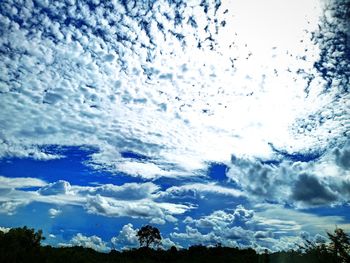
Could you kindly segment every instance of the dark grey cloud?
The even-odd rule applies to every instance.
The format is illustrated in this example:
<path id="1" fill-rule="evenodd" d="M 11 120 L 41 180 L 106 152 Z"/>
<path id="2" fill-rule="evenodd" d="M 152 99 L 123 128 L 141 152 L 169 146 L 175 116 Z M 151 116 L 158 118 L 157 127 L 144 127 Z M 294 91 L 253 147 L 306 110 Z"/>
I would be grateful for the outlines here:
<path id="1" fill-rule="evenodd" d="M 348 202 L 350 194 L 349 172 L 349 152 L 348 143 L 342 147 L 330 149 L 323 155 L 314 160 L 301 162 L 301 161 L 274 161 L 267 162 L 237 158 L 232 158 L 232 164 L 227 174 L 228 178 L 237 184 L 245 195 L 258 202 L 262 200 L 276 202 L 283 204 L 307 206 L 320 206 L 334 204 L 339 204 L 343 202 Z"/>
<path id="2" fill-rule="evenodd" d="M 333 193 L 331 191 L 327 186 L 323 185 L 319 178 L 316 177 L 316 176 L 305 174 L 306 173 L 299 175 L 299 176 L 292 189 L 292 197 L 297 201 L 301 201 L 308 204 L 314 205 L 318 205 L 327 204 L 337 200 L 337 196 Z"/>
<path id="3" fill-rule="evenodd" d="M 342 148 L 340 149 L 336 149 L 334 152 L 336 160 L 337 165 L 346 170 L 349 170 L 350 168 L 350 141 L 348 141 L 346 145 Z"/>

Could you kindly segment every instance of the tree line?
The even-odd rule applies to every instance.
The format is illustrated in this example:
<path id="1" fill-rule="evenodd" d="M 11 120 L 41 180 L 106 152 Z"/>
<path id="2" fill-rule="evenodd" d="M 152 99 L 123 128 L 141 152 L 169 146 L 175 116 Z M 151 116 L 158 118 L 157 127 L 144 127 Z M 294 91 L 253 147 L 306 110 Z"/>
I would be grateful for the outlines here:
<path id="1" fill-rule="evenodd" d="M 44 238 L 41 230 L 36 231 L 27 227 L 19 228 L 13 228 L 5 233 L 0 230 L 0 262 L 13 263 L 29 263 L 33 262 L 52 263 L 89 262 L 96 263 L 110 263 L 114 262 L 127 263 L 180 262 L 202 263 L 211 262 L 238 262 L 251 263 L 283 262 L 287 263 L 300 262 L 314 263 L 318 262 L 323 263 L 350 263 L 350 237 L 340 228 L 336 228 L 333 233 L 327 233 L 330 241 L 321 245 L 308 240 L 296 250 L 282 252 L 268 253 L 267 249 L 264 253 L 260 254 L 252 248 L 238 248 L 224 247 L 219 244 L 213 247 L 208 247 L 201 245 L 192 246 L 186 249 L 179 249 L 172 247 L 166 251 L 158 247 L 161 242 L 161 235 L 157 228 L 148 225 L 141 228 L 137 234 L 140 244 L 140 248 L 131 249 L 122 251 L 112 250 L 108 253 L 104 253 L 98 252 L 90 248 L 86 248 L 78 246 L 72 247 L 62 247 L 42 246 L 41 242 Z"/>

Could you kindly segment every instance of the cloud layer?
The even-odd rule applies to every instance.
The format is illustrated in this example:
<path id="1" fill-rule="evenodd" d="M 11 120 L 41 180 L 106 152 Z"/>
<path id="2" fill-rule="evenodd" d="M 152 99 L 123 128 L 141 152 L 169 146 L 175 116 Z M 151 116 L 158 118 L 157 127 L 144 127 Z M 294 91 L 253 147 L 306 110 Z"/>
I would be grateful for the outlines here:
<path id="1" fill-rule="evenodd" d="M 147 4 L 116 2 L 107 4 L 91 2 L 69 1 L 64 4 L 45 1 L 30 1 L 20 4 L 5 1 L 1 13 L 2 32 L 1 43 L 2 52 L 1 97 L 2 112 L 0 116 L 2 125 L 0 156 L 31 157 L 41 159 L 60 158 L 58 154 L 46 152 L 44 145 L 89 145 L 101 151 L 92 156 L 91 165 L 96 168 L 103 168 L 149 179 L 161 176 L 172 177 L 193 175 L 210 161 L 229 161 L 232 154 L 263 158 L 275 158 L 270 145 L 291 154 L 297 152 L 324 151 L 331 144 L 344 143 L 343 135 L 349 131 L 346 88 L 348 83 L 347 62 L 348 47 L 346 43 L 345 11 L 337 11 L 333 2 L 328 3 L 321 30 L 316 28 L 321 10 L 316 0 L 308 5 L 298 3 L 290 4 L 295 16 L 275 1 L 269 1 L 256 19 L 261 19 L 260 28 L 249 28 L 250 8 L 242 1 L 232 5 L 228 2 L 182 2 L 152 1 Z M 148 157 L 147 161 L 136 161 L 121 157 L 122 151 L 131 151 Z M 280 20 L 289 18 L 295 24 L 289 31 L 279 25 Z M 257 32 L 265 33 L 266 45 L 256 46 Z M 289 32 L 290 41 L 286 43 L 276 38 L 278 32 Z M 275 8 L 280 12 L 272 12 L 267 8 Z M 235 17 L 241 11 L 246 15 Z M 271 63 L 265 64 L 266 55 Z"/>
<path id="2" fill-rule="evenodd" d="M 127 248 L 137 245 L 135 232 L 141 223 L 156 224 L 166 230 L 163 247 L 201 243 L 211 245 L 220 243 L 231 246 L 251 246 L 261 249 L 289 249 L 288 244 L 300 242 L 302 230 L 319 241 L 321 232 L 335 222 L 345 227 L 347 218 L 339 215 L 316 216 L 318 209 L 347 211 L 350 198 L 350 81 L 349 0 L 306 1 L 298 0 L 285 3 L 276 0 L 200 1 L 113 1 L 109 2 L 72 0 L 62 1 L 37 0 L 21 1 L 3 0 L 0 14 L 0 166 L 21 159 L 48 163 L 53 160 L 74 158 L 61 149 L 73 147 L 90 153 L 84 163 L 88 185 L 50 177 L 50 171 L 39 179 L 24 174 L 16 178 L 5 169 L 0 170 L 0 214 L 4 223 L 29 209 L 42 209 L 51 222 L 64 220 L 69 206 L 75 216 L 120 219 L 120 231 L 113 237 L 103 237 L 75 229 L 70 235 L 64 236 L 68 230 L 56 230 L 62 244 L 81 245 L 104 251 L 114 246 Z M 212 164 L 219 164 L 225 167 L 220 178 L 211 174 Z M 113 183 L 107 183 L 92 176 L 94 171 L 113 178 Z"/>

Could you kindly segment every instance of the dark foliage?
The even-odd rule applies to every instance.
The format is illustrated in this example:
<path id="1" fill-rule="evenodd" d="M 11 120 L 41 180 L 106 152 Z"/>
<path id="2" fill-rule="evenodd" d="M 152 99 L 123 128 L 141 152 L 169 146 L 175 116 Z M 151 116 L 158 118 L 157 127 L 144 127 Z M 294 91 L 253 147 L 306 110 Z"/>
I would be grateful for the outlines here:
<path id="1" fill-rule="evenodd" d="M 163 262 L 172 263 L 189 262 L 194 263 L 221 262 L 268 263 L 277 263 L 281 262 L 290 263 L 317 263 L 336 263 L 349 263 L 349 237 L 343 230 L 338 228 L 332 233 L 327 233 L 330 239 L 330 243 L 322 245 L 318 245 L 310 241 L 305 241 L 305 245 L 298 251 L 279 252 L 270 254 L 266 251 L 261 255 L 251 248 L 245 249 L 222 247 L 220 244 L 215 247 L 208 247 L 200 245 L 192 246 L 187 249 L 178 250 L 175 246 L 168 250 L 152 249 L 146 246 L 121 252 L 113 250 L 109 253 L 101 253 L 89 248 L 75 247 L 56 248 L 49 246 L 40 247 L 40 241 L 43 239 L 41 231 L 36 232 L 32 229 L 24 228 L 11 229 L 7 234 L 0 231 L 0 262 L 13 263 L 39 262 L 46 263 L 113 263 L 159 263 Z"/>
<path id="2" fill-rule="evenodd" d="M 137 232 L 137 236 L 139 240 L 140 244 L 140 246 L 144 246 L 148 248 L 153 244 L 154 246 L 158 246 L 159 245 L 161 241 L 161 237 L 160 232 L 156 227 L 153 227 L 149 225 L 148 225 L 141 227 L 141 229 Z"/>
<path id="3" fill-rule="evenodd" d="M 14 263 L 29 262 L 42 262 L 40 250 L 41 250 L 40 243 L 42 239 L 43 241 L 42 231 L 35 232 L 34 229 L 30 229 L 26 227 L 21 228 L 14 228 L 9 231 L 10 232 L 4 233 L 0 231 L 0 262 Z"/>

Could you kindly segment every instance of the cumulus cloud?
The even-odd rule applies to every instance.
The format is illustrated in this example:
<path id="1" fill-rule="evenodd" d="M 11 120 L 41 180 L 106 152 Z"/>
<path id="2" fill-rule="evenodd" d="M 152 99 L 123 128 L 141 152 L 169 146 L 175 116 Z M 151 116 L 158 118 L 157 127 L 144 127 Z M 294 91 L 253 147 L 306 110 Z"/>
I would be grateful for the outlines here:
<path id="1" fill-rule="evenodd" d="M 316 242 L 321 243 L 326 240 L 324 236 L 325 231 L 331 231 L 334 227 L 335 223 L 345 229 L 350 228 L 344 217 L 338 216 L 320 216 L 283 207 L 279 205 L 270 205 L 266 204 L 258 206 L 253 209 L 248 209 L 241 205 L 237 205 L 235 209 L 228 210 L 218 210 L 204 216 L 198 218 L 186 217 L 184 221 L 186 227 L 184 232 L 174 232 L 170 235 L 174 240 L 185 241 L 191 244 L 197 244 L 214 245 L 219 242 L 228 246 L 253 247 L 262 252 L 266 247 L 272 251 L 296 249 L 298 244 L 303 244 L 305 239 Z"/>
<path id="2" fill-rule="evenodd" d="M 191 217 L 187 217 L 184 221 L 186 225 L 186 231 L 183 233 L 175 232 L 171 234 L 171 237 L 177 240 L 185 240 L 193 244 L 197 244 L 214 245 L 218 243 L 228 246 L 232 246 L 245 245 L 249 244 L 253 237 L 253 231 L 247 228 L 243 228 L 247 223 L 251 221 L 254 214 L 252 210 L 248 210 L 239 204 L 236 208 L 229 211 L 218 210 L 206 216 L 202 216 L 201 218 L 195 219 Z"/>
<path id="3" fill-rule="evenodd" d="M 122 247 L 120 248 L 125 249 L 135 247 L 139 245 L 139 242 L 137 236 L 136 236 L 138 229 L 134 229 L 132 224 L 130 223 L 128 224 L 123 226 L 119 233 L 116 237 L 112 237 L 111 241 L 113 245 L 117 247 L 117 248 Z"/>
<path id="4" fill-rule="evenodd" d="M 259 160 L 231 157 L 232 164 L 227 174 L 228 178 L 240 186 L 243 192 L 251 194 L 252 199 L 258 202 L 263 198 L 264 200 L 293 205 L 298 206 L 310 206 L 336 204 L 349 201 L 349 175 L 346 163 L 346 157 L 348 149 L 348 142 L 341 146 L 331 149 L 327 152 L 316 156 L 310 153 L 302 155 L 285 156 L 279 157 L 270 162 Z M 287 155 L 284 153 L 276 153 L 279 155 Z"/>
<path id="5" fill-rule="evenodd" d="M 311 235 L 315 235 L 320 233 L 324 234 L 324 231 L 332 231 L 335 224 L 344 229 L 348 229 L 349 225 L 346 220 L 343 216 L 321 216 L 304 211 L 299 211 L 284 207 L 280 205 L 264 204 L 256 205 L 255 209 L 255 214 L 254 218 L 255 224 L 261 226 L 278 234 L 289 233 L 294 234 L 299 233 L 302 231 L 306 231 Z"/>
<path id="6" fill-rule="evenodd" d="M 59 181 L 52 183 L 48 184 L 48 185 L 41 188 L 37 191 L 42 195 L 56 195 L 61 194 L 66 195 L 64 194 L 69 194 L 71 187 L 70 183 L 66 181 L 62 180 L 59 180 Z"/>
<path id="7" fill-rule="evenodd" d="M 110 247 L 108 247 L 106 242 L 104 241 L 99 237 L 94 235 L 92 236 L 86 236 L 80 233 L 79 233 L 72 237 L 72 238 L 69 243 L 61 243 L 58 245 L 63 246 L 81 246 L 94 249 L 94 250 L 102 252 L 106 252 L 110 250 Z"/>
<path id="8" fill-rule="evenodd" d="M 49 214 L 51 218 L 54 218 L 58 215 L 62 213 L 62 211 L 58 209 L 50 208 L 48 211 Z"/>
<path id="9" fill-rule="evenodd" d="M 60 180 L 56 182 L 44 185 L 36 191 L 28 190 L 1 189 L 2 194 L 0 197 L 0 212 L 10 214 L 14 214 L 19 207 L 25 206 L 33 202 L 47 203 L 58 205 L 72 205 L 84 207 L 88 213 L 97 214 L 110 217 L 118 217 L 127 216 L 135 218 L 145 218 L 153 222 L 161 223 L 166 222 L 176 222 L 177 220 L 175 216 L 180 215 L 193 208 L 192 205 L 158 201 L 157 199 L 159 187 L 151 182 L 143 183 L 126 183 L 120 186 L 109 184 L 94 187 L 71 185 L 68 181 Z M 60 209 L 51 208 L 48 213 L 52 218 L 61 213 Z M 31 177 L 27 181 L 32 182 Z M 4 177 L 6 182 L 9 179 Z"/>
<path id="10" fill-rule="evenodd" d="M 176 243 L 169 238 L 168 237 L 163 239 L 162 239 L 161 243 L 161 247 L 166 250 L 167 250 L 174 246 L 174 247 L 181 248 L 182 248 L 182 246 Z"/>
<path id="11" fill-rule="evenodd" d="M 189 226 L 186 226 L 186 230 L 184 233 L 180 233 L 176 232 L 170 234 L 171 238 L 178 240 L 186 241 L 193 245 L 196 244 L 196 245 L 200 244 L 207 245 L 212 245 L 220 243 L 222 243 L 223 239 L 219 236 L 217 236 L 212 232 L 206 234 L 201 232 L 196 229 Z M 237 243 L 231 241 L 230 243 L 234 245 L 238 244 Z"/>

